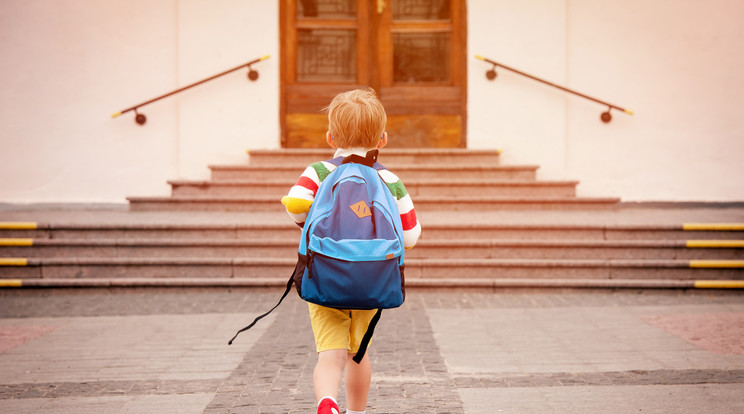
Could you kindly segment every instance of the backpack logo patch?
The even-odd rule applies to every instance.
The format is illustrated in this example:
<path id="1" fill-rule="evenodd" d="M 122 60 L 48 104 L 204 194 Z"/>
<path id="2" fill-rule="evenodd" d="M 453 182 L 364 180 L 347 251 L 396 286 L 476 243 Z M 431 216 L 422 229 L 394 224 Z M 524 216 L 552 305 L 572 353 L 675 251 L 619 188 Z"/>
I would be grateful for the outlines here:
<path id="1" fill-rule="evenodd" d="M 372 215 L 371 210 L 367 204 L 363 200 L 349 206 L 352 211 L 357 215 L 357 217 L 361 219 Z"/>

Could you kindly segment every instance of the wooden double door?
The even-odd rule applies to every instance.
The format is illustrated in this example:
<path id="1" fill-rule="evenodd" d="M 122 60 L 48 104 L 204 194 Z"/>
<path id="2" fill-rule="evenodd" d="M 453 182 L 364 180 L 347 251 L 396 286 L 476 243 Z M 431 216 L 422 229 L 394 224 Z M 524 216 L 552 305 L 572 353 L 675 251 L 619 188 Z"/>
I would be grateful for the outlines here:
<path id="1" fill-rule="evenodd" d="M 465 0 L 280 0 L 281 38 L 281 114 L 283 147 L 325 147 L 325 132 L 327 128 L 327 115 L 322 111 L 337 93 L 360 87 L 372 87 L 380 97 L 388 114 L 389 147 L 465 147 L 466 95 L 466 29 Z"/>

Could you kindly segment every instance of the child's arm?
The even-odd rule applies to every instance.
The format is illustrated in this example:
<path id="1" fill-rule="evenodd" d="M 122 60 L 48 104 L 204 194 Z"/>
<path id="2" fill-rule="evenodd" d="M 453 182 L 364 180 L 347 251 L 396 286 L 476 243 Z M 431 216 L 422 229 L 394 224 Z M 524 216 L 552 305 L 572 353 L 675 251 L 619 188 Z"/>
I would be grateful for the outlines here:
<path id="1" fill-rule="evenodd" d="M 420 223 L 417 218 L 413 204 L 410 195 L 406 194 L 406 196 L 398 200 L 398 207 L 401 215 L 401 219 L 403 226 L 404 245 L 406 250 L 412 249 L 416 244 L 421 234 L 422 229 Z"/>
<path id="2" fill-rule="evenodd" d="M 403 233 L 404 243 L 406 250 L 413 248 L 416 244 L 421 234 L 422 229 L 420 223 L 417 218 L 412 200 L 401 180 L 393 173 L 388 170 L 380 170 L 379 173 L 396 199 L 403 229 Z"/>
<path id="3" fill-rule="evenodd" d="M 295 221 L 298 226 L 302 227 L 304 224 L 318 188 L 320 181 L 317 171 L 313 166 L 308 166 L 300 177 L 297 182 L 290 190 L 288 194 L 281 199 L 281 201 L 291 218 Z"/>

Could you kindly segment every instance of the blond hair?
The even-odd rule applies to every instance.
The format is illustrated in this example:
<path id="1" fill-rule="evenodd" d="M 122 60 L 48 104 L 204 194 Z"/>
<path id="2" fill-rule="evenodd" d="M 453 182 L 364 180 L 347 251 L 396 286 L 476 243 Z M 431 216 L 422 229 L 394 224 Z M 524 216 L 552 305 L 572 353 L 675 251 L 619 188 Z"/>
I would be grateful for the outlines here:
<path id="1" fill-rule="evenodd" d="M 383 105 L 375 94 L 374 89 L 358 89 L 340 93 L 336 95 L 327 108 L 329 123 L 328 129 L 336 146 L 340 148 L 362 148 L 371 149 L 376 148 L 385 129 L 387 118 Z"/>

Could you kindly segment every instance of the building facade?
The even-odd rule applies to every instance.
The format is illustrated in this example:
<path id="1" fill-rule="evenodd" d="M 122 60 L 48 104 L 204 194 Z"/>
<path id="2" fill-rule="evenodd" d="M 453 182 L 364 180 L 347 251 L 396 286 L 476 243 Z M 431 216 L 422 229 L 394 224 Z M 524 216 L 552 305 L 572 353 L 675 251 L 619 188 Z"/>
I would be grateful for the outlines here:
<path id="1" fill-rule="evenodd" d="M 246 150 L 316 145 L 323 128 L 322 104 L 338 90 L 369 85 L 379 91 L 389 111 L 391 146 L 503 149 L 503 164 L 540 164 L 540 179 L 576 179 L 580 196 L 616 196 L 628 201 L 689 201 L 725 202 L 744 201 L 744 120 L 737 105 L 744 94 L 744 2 L 737 0 L 421 0 L 349 1 L 307 0 L 175 0 L 122 2 L 82 0 L 5 0 L 0 6 L 0 203 L 70 202 L 83 203 L 123 203 L 129 195 L 166 195 L 170 178 L 206 179 L 209 165 L 246 163 Z M 137 110 L 148 117 L 145 125 L 137 125 L 131 112 L 112 119 L 111 114 L 264 55 L 271 57 L 251 66 L 260 76 L 251 82 L 243 69 Z M 474 57 L 479 55 L 633 111 L 633 116 L 614 109 L 609 124 L 599 119 L 607 107 L 555 89 L 499 67 L 492 81 L 485 75 L 493 66 Z"/>

